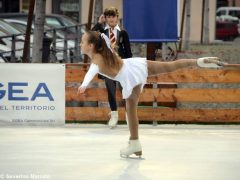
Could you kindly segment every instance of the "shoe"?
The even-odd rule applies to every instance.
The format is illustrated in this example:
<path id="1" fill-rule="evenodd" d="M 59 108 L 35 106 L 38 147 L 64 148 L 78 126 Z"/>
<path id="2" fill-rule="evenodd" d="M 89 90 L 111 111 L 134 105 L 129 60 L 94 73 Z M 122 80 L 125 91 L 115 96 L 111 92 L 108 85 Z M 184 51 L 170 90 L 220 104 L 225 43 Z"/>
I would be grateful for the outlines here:
<path id="1" fill-rule="evenodd" d="M 226 63 L 219 61 L 221 60 L 217 57 L 205 57 L 201 58 L 198 58 L 197 60 L 197 64 L 199 67 L 208 68 L 220 68 L 224 66 L 225 64 L 226 66 Z"/>
<path id="2" fill-rule="evenodd" d="M 140 143 L 139 140 L 129 140 L 128 145 L 126 148 L 120 150 L 120 156 L 125 158 L 130 156 L 130 155 L 134 154 L 140 158 L 142 154 L 142 148 Z"/>
<path id="3" fill-rule="evenodd" d="M 116 127 L 118 122 L 118 111 L 111 111 L 110 113 L 111 117 L 108 123 L 108 125 L 111 129 Z"/>

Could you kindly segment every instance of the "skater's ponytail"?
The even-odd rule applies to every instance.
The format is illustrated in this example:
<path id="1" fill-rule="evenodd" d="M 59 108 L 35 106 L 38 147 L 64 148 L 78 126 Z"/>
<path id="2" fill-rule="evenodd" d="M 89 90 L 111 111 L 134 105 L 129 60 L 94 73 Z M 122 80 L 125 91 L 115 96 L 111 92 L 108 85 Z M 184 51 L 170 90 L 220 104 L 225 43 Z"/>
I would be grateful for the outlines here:
<path id="1" fill-rule="evenodd" d="M 111 49 L 110 44 L 107 43 L 108 39 L 105 38 L 107 38 L 106 35 L 100 33 L 96 31 L 89 31 L 87 32 L 88 36 L 88 42 L 94 45 L 95 54 L 96 53 L 98 53 L 102 55 L 103 56 L 103 60 L 105 65 L 110 68 L 119 69 L 120 65 L 119 56 Z"/>

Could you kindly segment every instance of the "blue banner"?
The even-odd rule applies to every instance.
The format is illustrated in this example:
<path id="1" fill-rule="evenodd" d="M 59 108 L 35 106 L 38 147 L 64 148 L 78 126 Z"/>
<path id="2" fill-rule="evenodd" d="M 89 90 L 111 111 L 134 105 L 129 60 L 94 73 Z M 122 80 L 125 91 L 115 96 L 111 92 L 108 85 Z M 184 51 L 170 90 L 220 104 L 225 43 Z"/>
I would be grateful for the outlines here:
<path id="1" fill-rule="evenodd" d="M 177 24 L 178 26 L 177 17 L 177 0 L 123 0 L 123 27 L 127 30 L 131 42 L 176 42 L 178 39 L 178 31 Z"/>

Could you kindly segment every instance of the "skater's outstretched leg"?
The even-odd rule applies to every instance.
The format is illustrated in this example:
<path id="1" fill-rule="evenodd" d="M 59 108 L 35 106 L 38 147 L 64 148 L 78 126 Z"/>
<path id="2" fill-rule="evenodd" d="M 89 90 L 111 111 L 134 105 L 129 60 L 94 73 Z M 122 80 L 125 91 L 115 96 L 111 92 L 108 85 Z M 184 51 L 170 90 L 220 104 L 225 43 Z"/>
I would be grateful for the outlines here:
<path id="1" fill-rule="evenodd" d="M 141 90 L 141 85 L 137 85 L 133 90 L 131 96 L 127 99 L 126 100 L 126 108 L 128 119 L 128 124 L 130 132 L 130 139 L 127 147 L 123 149 L 121 149 L 120 154 L 120 155 L 124 157 L 128 157 L 129 155 L 136 154 L 137 156 L 141 156 L 142 154 L 142 150 L 141 145 L 139 141 L 138 130 L 139 123 L 137 113 L 137 108 L 139 97 Z"/>
<path id="2" fill-rule="evenodd" d="M 197 66 L 197 62 L 196 59 L 180 59 L 182 60 L 178 60 L 169 62 L 151 61 L 147 61 L 148 71 L 148 75 L 151 76 L 163 73 L 171 72 L 181 68 L 184 68 L 192 66 Z"/>
<path id="3" fill-rule="evenodd" d="M 179 69 L 188 67 L 192 67 L 197 66 L 195 67 L 212 68 L 218 68 L 222 67 L 227 64 L 220 61 L 219 62 L 219 58 L 215 57 L 202 57 L 204 58 L 194 59 L 180 59 L 175 61 L 169 62 L 150 61 L 147 61 L 148 69 L 148 75 L 151 76 L 163 73 L 171 72 Z"/>

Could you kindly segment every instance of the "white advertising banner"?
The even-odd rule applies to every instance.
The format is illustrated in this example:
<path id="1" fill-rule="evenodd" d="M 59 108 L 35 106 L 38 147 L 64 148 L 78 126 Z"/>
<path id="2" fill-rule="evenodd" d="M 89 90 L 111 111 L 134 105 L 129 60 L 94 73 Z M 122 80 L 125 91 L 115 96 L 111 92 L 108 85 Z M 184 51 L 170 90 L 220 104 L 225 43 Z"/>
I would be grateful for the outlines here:
<path id="1" fill-rule="evenodd" d="M 1 63 L 0 66 L 0 125 L 48 125 L 61 125 L 65 124 L 65 65 L 61 64 L 42 64 L 10 63 Z"/>

